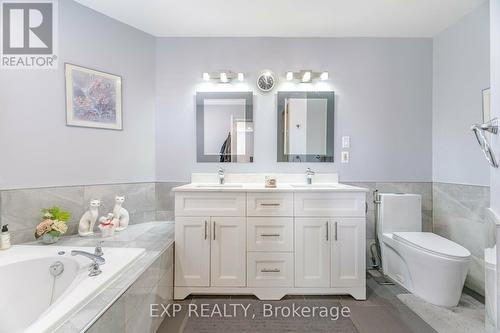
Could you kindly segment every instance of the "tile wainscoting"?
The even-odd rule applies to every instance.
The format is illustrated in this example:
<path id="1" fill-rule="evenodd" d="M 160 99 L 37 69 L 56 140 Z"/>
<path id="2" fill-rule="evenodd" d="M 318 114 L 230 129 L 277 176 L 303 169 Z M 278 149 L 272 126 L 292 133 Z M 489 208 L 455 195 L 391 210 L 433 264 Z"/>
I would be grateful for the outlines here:
<path id="1" fill-rule="evenodd" d="M 488 186 L 479 186 L 443 183 L 433 183 L 433 222 L 434 232 L 463 246 L 471 252 L 472 258 L 466 282 L 466 286 L 478 293 L 484 296 L 485 281 L 484 272 L 484 248 L 491 247 L 495 244 L 495 224 L 489 218 L 486 210 L 489 206 L 490 190 Z"/>
<path id="2" fill-rule="evenodd" d="M 174 220 L 174 196 L 171 188 L 185 184 L 180 182 L 150 182 L 148 183 L 134 183 L 59 187 L 6 190 L 0 191 L 0 224 L 9 224 L 13 243 L 21 243 L 33 240 L 34 228 L 39 221 L 40 210 L 45 207 L 56 205 L 72 213 L 72 218 L 69 224 L 69 234 L 77 233 L 78 222 L 80 217 L 88 207 L 89 201 L 94 198 L 101 200 L 100 216 L 114 209 L 114 195 L 126 195 L 125 207 L 130 211 L 131 224 L 147 222 L 155 220 Z M 381 192 L 417 193 L 422 195 L 423 230 L 437 233 L 462 245 L 471 251 L 473 258 L 466 285 L 480 294 L 484 294 L 484 248 L 494 245 L 494 226 L 487 222 L 485 210 L 489 205 L 489 187 L 427 182 L 347 182 L 351 185 L 370 188 L 367 198 L 368 207 L 366 240 L 367 244 L 367 265 L 371 265 L 369 247 L 375 240 L 374 211 L 372 192 L 377 189 Z"/>
<path id="3" fill-rule="evenodd" d="M 5 190 L 0 191 L 0 223 L 9 225 L 13 244 L 23 243 L 34 240 L 34 228 L 40 221 L 40 215 L 41 209 L 53 206 L 58 206 L 63 210 L 71 212 L 72 216 L 69 222 L 69 235 L 77 233 L 80 218 L 87 209 L 91 199 L 101 199 L 101 206 L 99 210 L 99 215 L 105 215 L 113 210 L 115 195 L 125 195 L 124 207 L 130 212 L 130 223 L 134 224 L 152 221 L 156 220 L 156 207 L 155 182 L 150 183 L 136 183 L 58 187 Z"/>
<path id="4" fill-rule="evenodd" d="M 171 190 L 175 187 L 187 184 L 186 182 L 157 182 L 156 185 L 156 220 L 174 220 L 175 198 L 174 194 Z"/>

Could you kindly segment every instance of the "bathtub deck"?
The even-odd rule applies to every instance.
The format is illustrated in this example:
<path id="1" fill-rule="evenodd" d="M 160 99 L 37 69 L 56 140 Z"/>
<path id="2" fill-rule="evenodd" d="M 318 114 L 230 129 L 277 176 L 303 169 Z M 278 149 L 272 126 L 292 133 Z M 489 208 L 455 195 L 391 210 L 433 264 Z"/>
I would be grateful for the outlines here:
<path id="1" fill-rule="evenodd" d="M 174 223 L 170 221 L 158 221 L 131 225 L 127 229 L 108 238 L 102 238 L 98 236 L 86 237 L 72 236 L 64 237 L 56 244 L 47 246 L 59 246 L 92 247 L 96 245 L 98 241 L 104 240 L 103 246 L 104 250 L 108 247 L 129 248 L 142 248 L 146 249 L 145 255 L 135 262 L 114 281 L 112 285 L 101 292 L 85 306 L 70 317 L 67 322 L 60 327 L 56 332 L 63 333 L 81 332 L 85 330 L 95 322 L 141 275 L 145 271 L 168 249 L 174 244 Z M 27 244 L 40 245 L 38 242 L 27 243 Z"/>

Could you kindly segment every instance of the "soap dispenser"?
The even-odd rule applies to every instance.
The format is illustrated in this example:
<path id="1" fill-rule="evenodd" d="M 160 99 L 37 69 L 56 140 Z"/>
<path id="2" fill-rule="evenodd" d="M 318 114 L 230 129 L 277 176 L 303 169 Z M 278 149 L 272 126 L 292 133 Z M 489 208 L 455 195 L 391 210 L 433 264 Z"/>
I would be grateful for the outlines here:
<path id="1" fill-rule="evenodd" d="M 7 224 L 2 226 L 0 237 L 0 250 L 4 250 L 10 248 L 11 246 L 10 237 L 10 233 L 8 230 L 8 226 Z"/>

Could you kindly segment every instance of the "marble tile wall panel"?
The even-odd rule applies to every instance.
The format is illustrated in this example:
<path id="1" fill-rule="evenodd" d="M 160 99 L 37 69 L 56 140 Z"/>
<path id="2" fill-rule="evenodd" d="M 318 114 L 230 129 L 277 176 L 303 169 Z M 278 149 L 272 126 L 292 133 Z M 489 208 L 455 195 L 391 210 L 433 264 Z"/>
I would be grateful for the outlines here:
<path id="1" fill-rule="evenodd" d="M 175 199 L 174 192 L 171 191 L 173 187 L 180 186 L 187 183 L 173 182 L 156 182 L 156 220 L 160 221 L 165 220 L 174 220 L 175 214 L 174 215 L 175 203 Z"/>
<path id="2" fill-rule="evenodd" d="M 124 207 L 130 212 L 130 224 L 148 222 L 156 219 L 156 198 L 155 183 L 132 183 L 128 184 L 95 185 L 81 186 L 57 187 L 7 190 L 0 191 L 0 224 L 9 224 L 11 235 L 12 243 L 17 244 L 34 240 L 34 228 L 40 221 L 40 209 L 58 205 L 63 210 L 71 212 L 72 217 L 68 224 L 69 228 L 68 235 L 76 234 L 80 217 L 88 208 L 89 201 L 94 198 L 103 201 L 99 212 L 101 216 L 113 210 L 115 195 L 125 195 Z"/>
<path id="3" fill-rule="evenodd" d="M 489 207 L 489 187 L 442 183 L 433 183 L 433 199 L 434 203 L 433 218 L 434 232 L 463 246 L 471 252 L 472 258 L 466 282 L 466 286 L 484 296 L 484 248 L 491 247 L 495 244 L 495 238 L 494 225 L 488 218 L 486 209 Z"/>
<path id="4" fill-rule="evenodd" d="M 130 213 L 130 224 L 145 222 L 145 217 L 152 217 L 155 210 L 155 183 L 133 183 L 131 184 L 95 185 L 85 186 L 84 199 L 86 203 L 93 199 L 97 199 L 101 200 L 101 205 L 100 212 L 104 215 L 108 212 L 112 212 L 115 204 L 115 196 L 125 196 L 125 201 L 123 205 Z"/>
<path id="5" fill-rule="evenodd" d="M 90 333 L 113 332 L 140 333 L 152 333 L 156 332 L 164 318 L 150 316 L 150 304 L 164 304 L 165 306 L 173 301 L 173 246 L 170 246 L 138 279 L 91 327 L 86 331 Z"/>

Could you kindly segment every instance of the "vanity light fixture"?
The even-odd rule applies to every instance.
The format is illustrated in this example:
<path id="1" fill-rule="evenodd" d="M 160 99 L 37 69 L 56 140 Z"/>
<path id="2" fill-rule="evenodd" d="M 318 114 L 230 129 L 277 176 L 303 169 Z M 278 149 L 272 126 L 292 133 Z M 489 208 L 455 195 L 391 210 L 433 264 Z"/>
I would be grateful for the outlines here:
<path id="1" fill-rule="evenodd" d="M 220 70 L 222 71 L 214 72 L 206 72 L 202 73 L 202 79 L 205 81 L 210 81 L 222 83 L 229 83 L 233 80 L 237 80 L 241 82 L 245 80 L 245 76 L 243 72 L 239 72 L 237 73 L 227 70 Z"/>
<path id="2" fill-rule="evenodd" d="M 286 79 L 287 81 L 300 80 L 300 82 L 305 83 L 310 83 L 314 80 L 318 80 L 325 81 L 329 79 L 329 74 L 327 71 L 321 72 L 314 72 L 310 70 L 301 70 L 297 72 L 295 72 L 289 71 L 285 73 Z"/>

